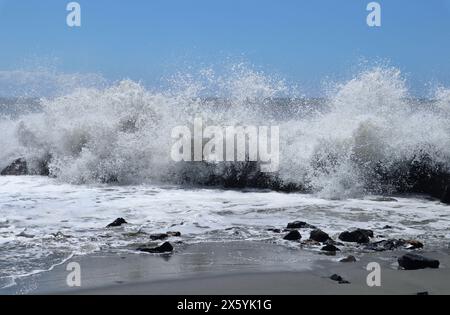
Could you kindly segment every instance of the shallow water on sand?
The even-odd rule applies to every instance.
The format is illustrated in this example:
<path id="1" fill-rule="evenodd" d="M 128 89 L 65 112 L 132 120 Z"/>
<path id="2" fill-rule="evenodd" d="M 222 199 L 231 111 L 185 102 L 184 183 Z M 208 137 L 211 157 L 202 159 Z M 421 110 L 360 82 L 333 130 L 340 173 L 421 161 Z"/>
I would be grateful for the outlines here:
<path id="1" fill-rule="evenodd" d="M 64 184 L 56 180 L 43 177 L 0 177 L 0 246 L 2 253 L 0 260 L 0 287 L 14 285 L 16 278 L 51 269 L 74 255 L 82 255 L 102 251 L 133 251 L 138 244 L 149 243 L 149 234 L 178 230 L 183 236 L 169 240 L 175 243 L 181 240 L 185 243 L 252 240 L 269 242 L 296 247 L 298 243 L 289 243 L 282 240 L 283 234 L 270 233 L 269 228 L 284 228 L 289 221 L 302 220 L 321 228 L 336 239 L 339 232 L 353 228 L 371 228 L 380 237 L 416 239 L 423 241 L 428 248 L 446 246 L 449 238 L 450 208 L 436 201 L 415 197 L 388 199 L 371 196 L 363 199 L 327 200 L 304 194 L 288 194 L 264 191 L 232 191 L 144 185 L 135 186 L 79 185 Z M 104 228 L 118 217 L 124 218 L 130 223 L 120 228 L 108 229 Z M 308 238 L 309 231 L 302 232 L 303 239 Z M 393 229 L 383 229 L 387 224 Z"/>

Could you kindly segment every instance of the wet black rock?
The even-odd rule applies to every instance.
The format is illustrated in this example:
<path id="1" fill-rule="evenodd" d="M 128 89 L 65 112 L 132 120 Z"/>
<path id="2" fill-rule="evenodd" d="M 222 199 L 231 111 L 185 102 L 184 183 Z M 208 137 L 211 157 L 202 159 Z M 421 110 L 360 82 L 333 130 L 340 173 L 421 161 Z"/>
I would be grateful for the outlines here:
<path id="1" fill-rule="evenodd" d="M 315 228 L 314 226 L 309 224 L 305 222 L 300 221 L 296 221 L 288 224 L 287 227 L 289 229 L 311 229 Z"/>
<path id="2" fill-rule="evenodd" d="M 333 245 L 328 245 L 324 246 L 321 250 L 323 251 L 330 252 L 335 252 L 340 251 L 340 249 Z"/>
<path id="3" fill-rule="evenodd" d="M 406 245 L 406 248 L 409 249 L 422 249 L 424 246 L 424 244 L 419 241 L 415 240 L 407 240 L 405 241 Z"/>
<path id="4" fill-rule="evenodd" d="M 129 224 L 124 220 L 126 219 L 120 218 L 117 219 L 106 227 L 108 228 L 115 227 L 119 227 L 124 224 Z"/>
<path id="5" fill-rule="evenodd" d="M 27 175 L 28 173 L 28 166 L 26 160 L 22 158 L 19 158 L 11 163 L 10 165 L 3 169 L 0 173 L 1 176 L 18 176 Z"/>
<path id="6" fill-rule="evenodd" d="M 150 248 L 146 246 L 138 248 L 137 250 L 142 252 L 158 254 L 173 252 L 174 248 L 173 247 L 169 242 L 166 242 L 160 246 L 154 248 Z"/>
<path id="7" fill-rule="evenodd" d="M 426 258 L 426 257 L 414 254 L 406 254 L 398 259 L 399 266 L 404 269 L 407 270 L 416 270 L 429 268 L 434 269 L 438 269 L 440 264 L 441 263 L 437 260 Z"/>
<path id="8" fill-rule="evenodd" d="M 319 242 L 324 243 L 331 239 L 329 235 L 321 230 L 317 229 L 310 233 L 310 239 Z"/>
<path id="9" fill-rule="evenodd" d="M 402 240 L 390 239 L 392 240 L 385 240 L 369 244 L 365 247 L 366 250 L 377 251 L 377 252 L 388 251 L 394 250 L 405 246 L 405 242 L 406 241 Z"/>
<path id="10" fill-rule="evenodd" d="M 290 232 L 284 237 L 284 240 L 295 241 L 297 241 L 301 239 L 302 237 L 299 231 L 295 230 Z"/>
<path id="11" fill-rule="evenodd" d="M 160 234 L 154 234 L 150 235 L 150 239 L 153 240 L 164 240 L 168 238 L 169 236 L 168 234 L 162 233 Z"/>
<path id="12" fill-rule="evenodd" d="M 339 237 L 340 240 L 346 242 L 350 242 L 362 244 L 366 244 L 370 242 L 370 238 L 374 236 L 373 231 L 370 230 L 358 229 L 357 230 L 350 232 L 347 231 L 340 234 Z"/>
<path id="13" fill-rule="evenodd" d="M 450 204 L 450 185 L 447 185 L 445 189 L 444 193 L 441 199 L 441 203 L 442 202 L 446 204 Z"/>
<path id="14" fill-rule="evenodd" d="M 357 262 L 357 259 L 353 256 L 351 255 L 347 257 L 340 260 L 340 262 L 345 263 L 352 263 Z"/>
<path id="15" fill-rule="evenodd" d="M 421 242 L 414 240 L 392 239 L 388 239 L 390 240 L 385 240 L 369 244 L 364 248 L 367 250 L 377 251 L 379 252 L 386 251 L 390 251 L 401 248 L 410 249 L 410 250 L 419 249 L 423 248 L 424 246 Z"/>
<path id="16" fill-rule="evenodd" d="M 267 231 L 278 234 L 282 232 L 281 229 L 270 228 L 272 229 L 268 229 Z"/>
<path id="17" fill-rule="evenodd" d="M 350 282 L 346 280 L 345 280 L 340 276 L 336 274 L 335 274 L 331 276 L 330 279 L 339 283 L 340 284 L 350 284 Z"/>

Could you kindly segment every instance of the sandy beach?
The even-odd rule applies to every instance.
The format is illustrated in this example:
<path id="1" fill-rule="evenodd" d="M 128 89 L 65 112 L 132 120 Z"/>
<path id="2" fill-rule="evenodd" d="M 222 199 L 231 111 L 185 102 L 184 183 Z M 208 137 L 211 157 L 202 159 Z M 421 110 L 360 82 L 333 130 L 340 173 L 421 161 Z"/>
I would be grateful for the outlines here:
<path id="1" fill-rule="evenodd" d="M 65 294 L 88 295 L 119 294 L 136 295 L 260 295 L 335 294 L 339 295 L 370 294 L 397 294 L 414 295 L 425 292 L 431 295 L 450 294 L 450 263 L 449 248 L 420 254 L 440 260 L 441 268 L 415 271 L 398 270 L 397 258 L 406 252 L 403 251 L 355 254 L 358 260 L 354 263 L 343 263 L 338 261 L 349 253 L 330 256 L 301 249 L 293 249 L 271 244 L 246 242 L 235 242 L 231 243 L 206 243 L 179 247 L 174 253 L 167 255 L 133 254 L 129 253 L 102 253 L 81 257 L 75 257 L 51 271 L 17 280 L 17 286 L 2 290 L 1 294 Z M 69 288 L 66 279 L 69 273 L 65 267 L 71 262 L 78 262 L 81 267 L 82 286 L 77 288 Z M 381 267 L 381 287 L 368 287 L 366 280 L 370 272 L 365 269 L 370 262 L 378 262 Z M 334 273 L 351 283 L 341 284 L 330 279 Z"/>

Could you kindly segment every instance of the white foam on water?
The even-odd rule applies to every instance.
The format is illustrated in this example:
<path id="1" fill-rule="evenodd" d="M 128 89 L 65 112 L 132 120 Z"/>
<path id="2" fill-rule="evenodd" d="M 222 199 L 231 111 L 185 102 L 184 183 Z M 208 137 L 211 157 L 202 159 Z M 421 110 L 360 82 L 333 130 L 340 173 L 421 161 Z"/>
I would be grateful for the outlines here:
<path id="1" fill-rule="evenodd" d="M 424 241 L 428 247 L 445 245 L 450 219 L 448 208 L 440 203 L 417 198 L 398 198 L 397 202 L 389 201 L 374 201 L 367 199 L 330 200 L 322 199 L 313 195 L 250 191 L 227 191 L 215 189 L 193 189 L 147 185 L 123 186 L 61 184 L 58 180 L 41 177 L 0 177 L 0 216 L 4 221 L 0 231 L 0 242 L 2 249 L 2 258 L 0 262 L 1 278 L 18 277 L 46 270 L 74 255 L 83 255 L 99 251 L 135 250 L 140 243 L 149 243 L 149 234 L 180 230 L 184 242 L 253 240 L 274 242 L 288 246 L 293 246 L 281 240 L 283 235 L 267 232 L 269 228 L 284 228 L 290 221 L 303 220 L 324 230 L 335 238 L 342 231 L 354 228 L 371 228 L 378 235 L 386 234 L 390 238 L 418 239 Z M 124 217 L 130 224 L 114 229 L 105 229 L 117 217 Z M 395 228 L 388 231 L 383 230 L 386 224 Z M 25 230 L 29 238 L 18 235 Z M 308 238 L 309 231 L 303 231 L 304 238 Z"/>

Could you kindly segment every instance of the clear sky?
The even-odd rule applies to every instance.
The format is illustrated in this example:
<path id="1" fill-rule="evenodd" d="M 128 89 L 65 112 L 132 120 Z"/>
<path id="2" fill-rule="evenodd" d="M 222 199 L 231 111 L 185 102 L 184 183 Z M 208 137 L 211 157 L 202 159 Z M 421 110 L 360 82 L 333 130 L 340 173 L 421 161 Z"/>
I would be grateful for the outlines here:
<path id="1" fill-rule="evenodd" d="M 450 86 L 450 0 L 379 0 L 382 7 L 382 27 L 370 29 L 366 23 L 368 0 L 136 0 L 79 0 L 82 10 L 82 28 L 69 28 L 66 24 L 66 0 L 0 0 L 0 71 L 10 71 L 34 64 L 56 63 L 59 70 L 65 72 L 91 72 L 100 73 L 110 80 L 129 78 L 152 84 L 164 76 L 188 66 L 203 66 L 220 64 L 227 60 L 244 60 L 269 73 L 274 72 L 289 80 L 315 90 L 326 77 L 336 78 L 347 77 L 361 60 L 385 60 L 404 71 L 413 89 L 420 93 L 427 82 L 437 82 Z"/>

